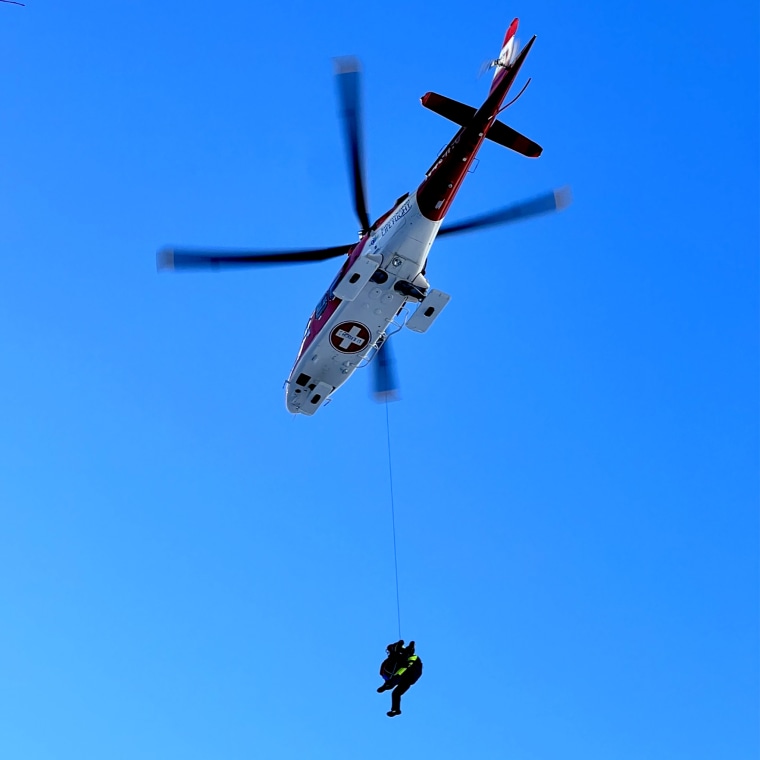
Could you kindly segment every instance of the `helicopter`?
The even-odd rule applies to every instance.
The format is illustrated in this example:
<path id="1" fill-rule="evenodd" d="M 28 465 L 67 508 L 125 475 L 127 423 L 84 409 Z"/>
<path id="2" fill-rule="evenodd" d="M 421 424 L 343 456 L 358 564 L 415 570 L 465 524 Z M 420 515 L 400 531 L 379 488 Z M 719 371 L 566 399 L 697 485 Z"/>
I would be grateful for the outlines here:
<path id="1" fill-rule="evenodd" d="M 375 397 L 393 399 L 396 389 L 387 339 L 404 326 L 417 333 L 426 333 L 451 299 L 449 295 L 430 286 L 425 274 L 428 255 L 435 238 L 507 223 L 561 209 L 569 203 L 569 191 L 564 188 L 447 226 L 442 223 L 482 143 L 487 139 L 527 157 L 536 158 L 542 154 L 542 147 L 496 118 L 522 95 L 528 83 L 508 105 L 502 105 L 535 41 L 535 34 L 521 50 L 516 35 L 519 21 L 515 18 L 506 32 L 498 58 L 486 64 L 494 71 L 488 95 L 479 109 L 430 91 L 421 98 L 422 105 L 461 127 L 438 156 L 415 191 L 401 196 L 387 212 L 371 223 L 366 201 L 360 95 L 360 65 L 352 56 L 336 59 L 336 73 L 354 208 L 360 227 L 358 241 L 328 248 L 273 251 L 238 251 L 164 247 L 156 254 L 158 271 L 303 263 L 345 257 L 342 266 L 308 320 L 296 361 L 285 383 L 286 408 L 292 413 L 312 416 L 356 370 L 371 363 L 375 370 Z"/>

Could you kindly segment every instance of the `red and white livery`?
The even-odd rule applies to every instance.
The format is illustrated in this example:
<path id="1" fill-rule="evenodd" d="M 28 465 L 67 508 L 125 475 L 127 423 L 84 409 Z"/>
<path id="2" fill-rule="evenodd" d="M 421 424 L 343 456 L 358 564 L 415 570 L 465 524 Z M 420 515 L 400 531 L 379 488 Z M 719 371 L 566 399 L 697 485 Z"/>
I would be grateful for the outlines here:
<path id="1" fill-rule="evenodd" d="M 443 220 L 484 140 L 488 139 L 529 157 L 539 157 L 542 148 L 496 118 L 536 38 L 519 51 L 516 36 L 518 22 L 516 18 L 507 30 L 499 57 L 490 64 L 495 70 L 489 94 L 479 109 L 435 93 L 425 93 L 421 104 L 459 125 L 459 130 L 430 167 L 418 189 L 399 198 L 389 211 L 370 224 L 364 197 L 358 82 L 359 65 L 353 58 L 340 64 L 339 81 L 356 212 L 361 225 L 360 239 L 354 244 L 327 249 L 293 252 L 214 252 L 165 249 L 159 252 L 159 268 L 190 268 L 244 264 L 296 263 L 346 255 L 345 262 L 308 321 L 298 356 L 286 383 L 286 404 L 289 411 L 312 416 L 357 369 L 369 363 L 391 334 L 404 326 L 420 334 L 426 331 L 448 303 L 450 296 L 430 286 L 425 273 L 431 246 L 438 235 L 451 234 L 522 219 L 559 208 L 565 203 L 565 194 L 558 191 L 453 225 L 443 226 Z"/>

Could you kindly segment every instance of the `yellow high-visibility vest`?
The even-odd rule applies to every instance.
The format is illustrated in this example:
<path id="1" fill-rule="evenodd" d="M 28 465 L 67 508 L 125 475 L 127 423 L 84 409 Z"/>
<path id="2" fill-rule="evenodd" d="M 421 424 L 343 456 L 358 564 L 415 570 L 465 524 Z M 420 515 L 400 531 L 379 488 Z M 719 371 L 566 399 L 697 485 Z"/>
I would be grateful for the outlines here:
<path id="1" fill-rule="evenodd" d="M 418 660 L 418 656 L 414 655 L 408 656 L 407 666 L 399 669 L 395 674 L 397 676 L 401 675 Z"/>

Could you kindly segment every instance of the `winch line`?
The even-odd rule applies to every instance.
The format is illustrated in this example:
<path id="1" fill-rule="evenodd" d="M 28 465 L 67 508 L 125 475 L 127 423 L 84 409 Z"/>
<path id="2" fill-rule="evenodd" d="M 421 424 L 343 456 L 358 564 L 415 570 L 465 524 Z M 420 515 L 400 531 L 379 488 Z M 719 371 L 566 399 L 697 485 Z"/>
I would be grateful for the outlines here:
<path id="1" fill-rule="evenodd" d="M 389 404 L 387 395 L 385 400 L 386 414 L 386 422 L 387 444 L 389 478 L 393 541 L 394 561 L 397 608 L 398 630 L 399 641 L 401 639 L 401 626 L 400 607 L 399 584 L 396 535 L 395 520 L 395 507 L 393 481 L 390 429 L 389 418 Z"/>

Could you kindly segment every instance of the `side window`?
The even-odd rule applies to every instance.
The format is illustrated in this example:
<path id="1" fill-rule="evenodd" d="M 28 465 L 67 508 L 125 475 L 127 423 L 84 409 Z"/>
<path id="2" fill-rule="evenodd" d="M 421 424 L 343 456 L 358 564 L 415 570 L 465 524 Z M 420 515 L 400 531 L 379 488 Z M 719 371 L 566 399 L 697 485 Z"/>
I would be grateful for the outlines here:
<path id="1" fill-rule="evenodd" d="M 315 319 L 319 319 L 324 312 L 328 304 L 329 298 L 329 293 L 326 293 L 322 298 L 318 304 L 315 310 Z"/>

